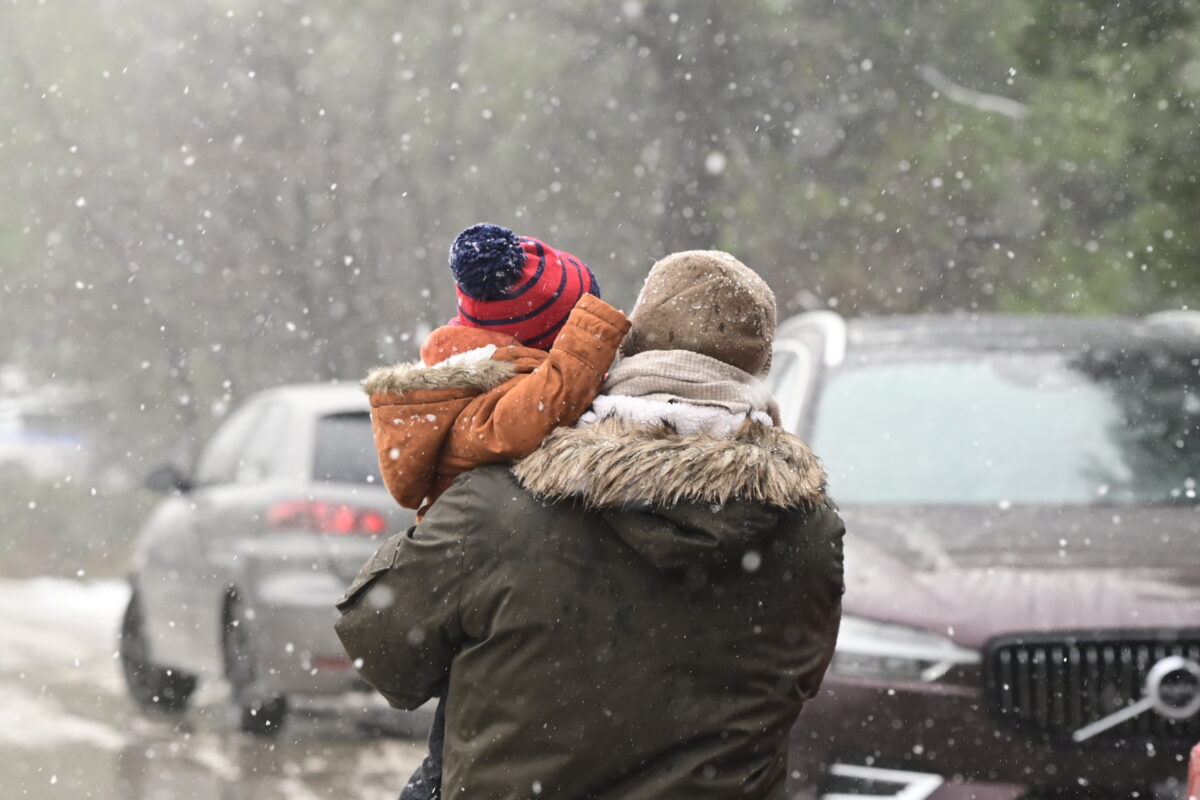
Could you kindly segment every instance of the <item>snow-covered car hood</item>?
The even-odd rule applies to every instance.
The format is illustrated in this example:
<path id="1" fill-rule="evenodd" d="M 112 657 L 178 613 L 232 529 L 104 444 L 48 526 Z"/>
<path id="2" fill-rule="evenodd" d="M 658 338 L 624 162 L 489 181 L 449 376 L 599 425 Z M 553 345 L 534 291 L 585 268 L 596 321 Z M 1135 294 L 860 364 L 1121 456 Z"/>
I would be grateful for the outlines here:
<path id="1" fill-rule="evenodd" d="M 1056 508 L 916 508 L 874 507 L 842 509 L 847 527 L 845 613 L 937 631 L 968 647 L 976 647 L 995 635 L 1018 632 L 1128 628 L 1179 628 L 1200 626 L 1200 511 L 1191 507 L 1118 508 L 1114 507 Z"/>

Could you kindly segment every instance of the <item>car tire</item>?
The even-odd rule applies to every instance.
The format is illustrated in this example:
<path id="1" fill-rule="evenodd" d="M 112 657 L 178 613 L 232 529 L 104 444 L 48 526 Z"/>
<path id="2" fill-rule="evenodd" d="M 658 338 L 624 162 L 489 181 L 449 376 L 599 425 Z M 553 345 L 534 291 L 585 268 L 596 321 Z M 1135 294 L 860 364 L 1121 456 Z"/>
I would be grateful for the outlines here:
<path id="1" fill-rule="evenodd" d="M 124 680 L 131 696 L 140 709 L 176 712 L 185 710 L 196 687 L 196 677 L 178 670 L 154 664 L 151 659 L 149 646 L 146 636 L 144 619 L 139 596 L 132 591 L 123 616 L 120 630 L 118 653 Z"/>
<path id="2" fill-rule="evenodd" d="M 263 693 L 257 687 L 257 666 L 249 618 L 237 594 L 229 596 L 226 607 L 224 632 L 222 638 L 225 673 L 230 684 L 233 700 L 239 711 L 239 728 L 244 732 L 259 736 L 275 736 L 280 732 L 287 715 L 288 705 L 285 695 Z"/>

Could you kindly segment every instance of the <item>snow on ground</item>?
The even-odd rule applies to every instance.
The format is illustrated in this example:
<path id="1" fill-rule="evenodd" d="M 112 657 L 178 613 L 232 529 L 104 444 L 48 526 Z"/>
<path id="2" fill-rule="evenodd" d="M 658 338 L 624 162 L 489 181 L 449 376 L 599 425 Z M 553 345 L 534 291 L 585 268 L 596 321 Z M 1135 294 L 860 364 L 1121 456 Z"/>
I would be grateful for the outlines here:
<path id="1" fill-rule="evenodd" d="M 297 714 L 277 740 L 264 740 L 240 734 L 223 685 L 216 684 L 197 694 L 196 707 L 183 715 L 144 714 L 127 699 L 116 656 L 119 621 L 129 594 L 123 582 L 40 578 L 29 580 L 0 579 L 0 798 L 19 797 L 37 800 L 81 796 L 101 800 L 314 800 L 350 797 L 394 798 L 425 752 L 422 742 L 364 735 L 361 698 L 324 704 L 332 710 L 323 714 Z"/>
<path id="2" fill-rule="evenodd" d="M 127 741 L 127 737 L 108 724 L 66 712 L 55 698 L 21 690 L 13 685 L 0 685 L 0 708 L 4 709 L 7 724 L 0 727 L 0 745 L 27 750 L 46 749 L 63 742 L 82 743 L 117 752 Z"/>
<path id="3" fill-rule="evenodd" d="M 128 596 L 128 588 L 123 582 L 111 581 L 86 582 L 47 577 L 28 580 L 0 580 L 0 672 L 17 671 L 32 665 L 59 671 L 69 677 L 74 670 L 83 680 L 94 681 L 98 676 L 95 671 L 84 670 L 84 661 L 111 660 L 116 648 L 119 620 Z M 105 671 L 105 687 L 115 691 L 118 677 L 115 668 Z"/>

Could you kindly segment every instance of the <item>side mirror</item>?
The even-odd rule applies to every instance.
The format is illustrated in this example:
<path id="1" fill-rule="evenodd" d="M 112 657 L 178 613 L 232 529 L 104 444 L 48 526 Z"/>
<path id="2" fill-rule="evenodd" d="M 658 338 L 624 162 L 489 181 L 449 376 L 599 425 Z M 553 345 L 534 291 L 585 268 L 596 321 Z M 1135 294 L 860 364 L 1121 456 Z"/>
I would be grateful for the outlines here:
<path id="1" fill-rule="evenodd" d="M 166 494 L 175 491 L 186 493 L 193 487 L 190 479 L 177 469 L 174 465 L 166 464 L 157 467 L 148 474 L 143 482 L 144 487 L 154 492 Z"/>

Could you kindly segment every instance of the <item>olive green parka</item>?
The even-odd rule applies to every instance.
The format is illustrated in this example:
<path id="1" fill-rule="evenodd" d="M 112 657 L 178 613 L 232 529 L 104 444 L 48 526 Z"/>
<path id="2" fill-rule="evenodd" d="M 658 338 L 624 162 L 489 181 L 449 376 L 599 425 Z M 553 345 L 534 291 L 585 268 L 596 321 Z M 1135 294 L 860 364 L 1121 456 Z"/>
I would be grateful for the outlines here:
<path id="1" fill-rule="evenodd" d="M 843 524 L 825 495 L 823 471 L 805 443 L 779 429 L 749 422 L 731 437 L 677 435 L 669 428 L 609 419 L 582 428 L 560 429 L 517 467 L 489 466 L 460 476 L 416 527 L 385 542 L 339 603 L 338 633 L 363 676 L 397 708 L 412 709 L 445 690 L 448 695 L 443 791 L 446 798 L 554 798 L 620 800 L 781 798 L 786 774 L 786 740 L 805 700 L 815 694 L 831 658 L 841 615 Z"/>

